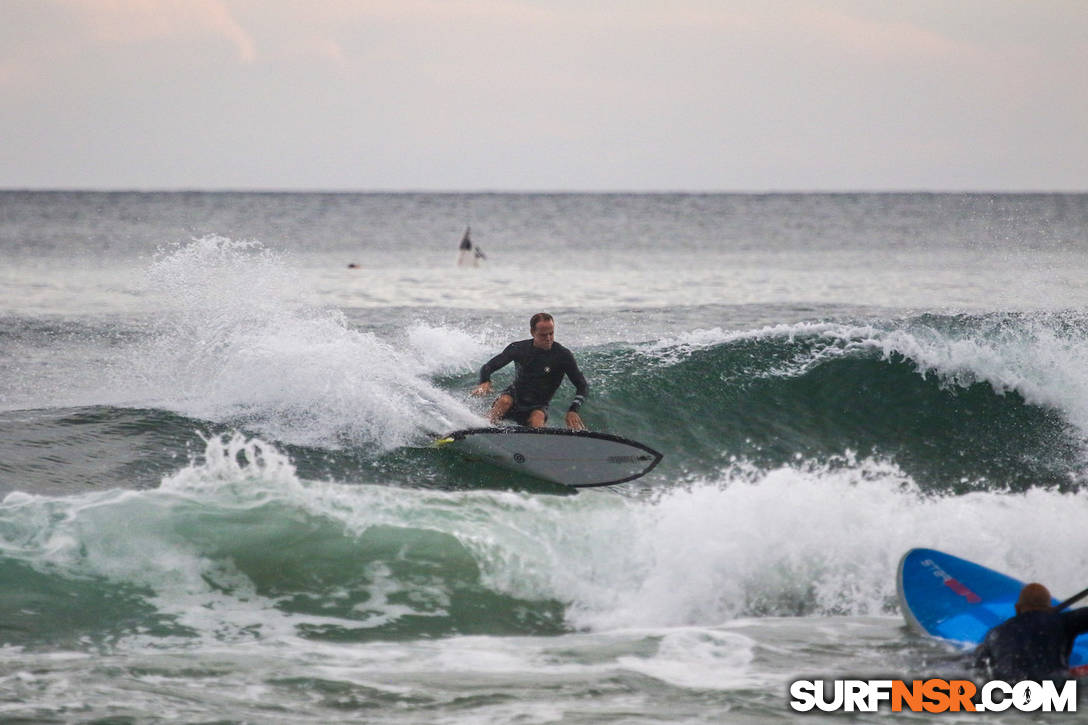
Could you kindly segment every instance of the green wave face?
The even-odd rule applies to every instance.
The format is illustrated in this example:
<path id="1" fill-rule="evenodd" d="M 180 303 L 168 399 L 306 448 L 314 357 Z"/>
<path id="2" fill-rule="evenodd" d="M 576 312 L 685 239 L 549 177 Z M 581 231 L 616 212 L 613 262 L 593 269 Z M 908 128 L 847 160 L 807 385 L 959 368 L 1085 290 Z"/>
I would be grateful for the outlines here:
<path id="1" fill-rule="evenodd" d="M 193 464 L 155 490 L 111 491 L 52 499 L 11 494 L 0 510 L 0 635 L 5 643 L 34 649 L 92 644 L 106 650 L 139 640 L 170 638 L 235 642 L 287 633 L 309 639 L 347 642 L 471 634 L 538 635 L 568 631 L 562 603 L 538 589 L 518 590 L 491 581 L 515 559 L 507 542 L 484 540 L 504 511 L 489 499 L 482 500 L 487 520 L 466 526 L 459 499 L 400 493 L 387 487 L 304 484 L 286 458 L 269 447 L 246 443 L 248 455 Z"/>
<path id="2" fill-rule="evenodd" d="M 765 469 L 793 462 L 871 456 L 893 460 L 928 490 L 955 491 L 989 487 L 1021 490 L 1033 486 L 1069 486 L 1081 479 L 1083 433 L 1071 423 L 1070 411 L 1044 401 L 1029 401 L 1018 387 L 966 367 L 943 369 L 931 367 L 927 361 L 869 338 L 851 337 L 829 339 L 820 334 L 756 337 L 723 342 L 688 351 L 666 350 L 648 358 L 625 350 L 598 353 L 592 360 L 608 371 L 594 401 L 595 421 L 668 451 L 661 475 L 706 474 L 741 459 Z"/>

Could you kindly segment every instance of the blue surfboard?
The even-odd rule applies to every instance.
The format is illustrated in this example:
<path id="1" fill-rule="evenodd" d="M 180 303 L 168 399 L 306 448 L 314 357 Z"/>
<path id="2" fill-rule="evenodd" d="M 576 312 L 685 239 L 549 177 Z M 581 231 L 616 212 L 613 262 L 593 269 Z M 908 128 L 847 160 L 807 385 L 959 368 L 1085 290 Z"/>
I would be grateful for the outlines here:
<path id="1" fill-rule="evenodd" d="M 948 641 L 962 647 L 971 647 L 980 643 L 990 629 L 1015 615 L 1015 604 L 1025 583 L 1014 578 L 967 560 L 932 549 L 916 548 L 905 553 L 898 564 L 897 589 L 900 606 L 908 625 L 919 632 Z M 1076 676 L 1088 675 L 1088 634 L 1077 637 L 1069 660 L 1072 670 Z M 1060 601 L 1053 599 L 1052 604 L 1057 605 Z"/>

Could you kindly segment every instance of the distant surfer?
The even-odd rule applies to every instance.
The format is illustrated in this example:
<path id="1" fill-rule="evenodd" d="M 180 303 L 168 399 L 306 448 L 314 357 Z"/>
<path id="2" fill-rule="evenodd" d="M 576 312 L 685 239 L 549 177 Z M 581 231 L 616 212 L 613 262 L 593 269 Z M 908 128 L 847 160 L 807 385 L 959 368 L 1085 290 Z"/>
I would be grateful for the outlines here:
<path id="1" fill-rule="evenodd" d="M 478 266 L 481 259 L 486 259 L 486 256 L 479 247 L 474 245 L 471 239 L 471 228 L 467 226 L 460 243 L 457 266 Z"/>
<path id="2" fill-rule="evenodd" d="M 991 678 L 1011 682 L 1027 680 L 1037 681 L 1068 678 L 1070 653 L 1076 636 L 1088 631 L 1088 607 L 1057 612 L 1051 605 L 1051 596 L 1046 587 L 1038 583 L 1029 583 L 1022 589 L 1015 607 L 1016 615 L 990 630 L 974 654 L 976 667 L 988 673 Z"/>
<path id="3" fill-rule="evenodd" d="M 512 420 L 520 425 L 540 428 L 547 422 L 549 405 L 565 374 L 576 388 L 576 394 L 565 416 L 566 425 L 573 430 L 585 430 L 578 411 L 588 394 L 588 385 L 570 350 L 554 341 L 555 325 L 554 319 L 549 313 L 537 313 L 530 320 L 531 339 L 514 342 L 482 366 L 479 376 L 479 385 L 471 392 L 475 396 L 486 396 L 492 391 L 491 375 L 511 362 L 515 362 L 515 377 L 513 383 L 500 394 L 493 404 L 489 416 L 493 425 L 504 419 Z"/>

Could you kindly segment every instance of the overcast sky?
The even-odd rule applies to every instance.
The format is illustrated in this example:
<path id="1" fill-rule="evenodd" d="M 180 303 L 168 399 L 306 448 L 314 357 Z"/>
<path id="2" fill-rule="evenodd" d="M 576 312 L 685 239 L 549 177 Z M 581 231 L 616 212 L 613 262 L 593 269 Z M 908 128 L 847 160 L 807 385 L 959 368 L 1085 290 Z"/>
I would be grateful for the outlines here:
<path id="1" fill-rule="evenodd" d="M 0 0 L 0 188 L 404 190 L 665 190 L 698 191 L 857 190 L 1088 190 L 1088 0 L 290 0 Z"/>

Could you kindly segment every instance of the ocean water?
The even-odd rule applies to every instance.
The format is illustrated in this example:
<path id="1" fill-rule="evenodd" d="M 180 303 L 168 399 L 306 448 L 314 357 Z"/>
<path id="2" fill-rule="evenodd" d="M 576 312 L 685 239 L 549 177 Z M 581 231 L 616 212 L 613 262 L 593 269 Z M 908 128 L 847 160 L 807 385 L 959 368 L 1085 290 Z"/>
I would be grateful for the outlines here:
<path id="1" fill-rule="evenodd" d="M 944 549 L 1068 595 L 1088 584 L 1088 195 L 886 194 L 828 195 L 644 195 L 115 193 L 0 191 L 0 720 L 7 722 L 488 723 L 814 722 L 788 710 L 788 684 L 799 678 L 944 676 L 963 673 L 948 649 L 907 632 L 896 603 L 894 574 L 899 557 L 914 545 Z M 427 446 L 434 433 L 481 424 L 487 403 L 468 396 L 480 364 L 510 341 L 527 337 L 528 317 L 541 309 L 557 316 L 557 339 L 574 351 L 592 387 L 583 415 L 588 427 L 641 440 L 666 454 L 660 466 L 638 482 L 578 493 L 473 464 Z M 457 243 L 467 223 L 488 258 L 477 268 L 456 268 Z M 554 404 L 562 410 L 574 391 L 565 383 Z"/>

